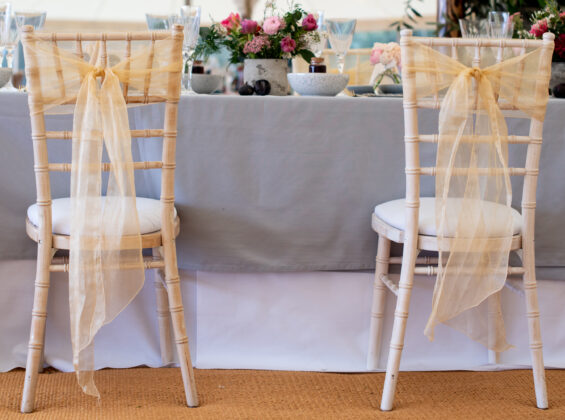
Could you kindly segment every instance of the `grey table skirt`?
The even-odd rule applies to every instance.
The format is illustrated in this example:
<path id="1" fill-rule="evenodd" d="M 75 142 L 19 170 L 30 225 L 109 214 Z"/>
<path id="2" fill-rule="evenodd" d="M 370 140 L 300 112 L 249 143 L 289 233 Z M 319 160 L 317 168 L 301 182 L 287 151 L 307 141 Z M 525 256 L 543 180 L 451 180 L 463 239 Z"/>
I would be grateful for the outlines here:
<path id="1" fill-rule="evenodd" d="M 239 272 L 266 271 L 366 270 L 374 267 L 377 238 L 370 225 L 372 210 L 377 203 L 403 197 L 405 187 L 402 101 L 398 98 L 325 98 L 213 96 L 181 97 L 177 146 L 176 205 L 181 218 L 181 232 L 177 241 L 180 266 L 185 269 Z M 0 92 L 0 175 L 0 259 L 34 258 L 36 245 L 25 235 L 25 209 L 35 201 L 32 146 L 26 94 Z M 565 279 L 565 170 L 565 100 L 550 100 L 545 125 L 537 199 L 536 240 L 538 277 Z M 130 123 L 133 129 L 158 128 L 162 123 L 161 111 L 157 106 L 130 108 Z M 160 172 L 151 170 L 135 173 L 138 196 L 159 198 Z M 134 159 L 160 160 L 161 139 L 133 139 Z M 62 140 L 49 140 L 49 153 L 52 161 L 70 161 L 70 142 Z M 68 195 L 69 185 L 68 174 L 52 174 L 52 193 L 54 198 Z M 419 122 L 421 133 L 434 133 L 437 129 L 437 113 L 424 112 Z M 72 119 L 70 115 L 49 116 L 48 129 L 69 129 Z M 528 134 L 528 121 L 516 119 L 510 123 L 509 131 L 514 134 Z M 524 163 L 524 146 L 513 146 L 510 163 L 514 166 Z M 423 145 L 422 165 L 434 164 L 433 145 Z M 434 195 L 433 178 L 423 180 L 422 195 Z M 519 209 L 521 195 L 520 180 L 516 180 L 514 202 Z"/>

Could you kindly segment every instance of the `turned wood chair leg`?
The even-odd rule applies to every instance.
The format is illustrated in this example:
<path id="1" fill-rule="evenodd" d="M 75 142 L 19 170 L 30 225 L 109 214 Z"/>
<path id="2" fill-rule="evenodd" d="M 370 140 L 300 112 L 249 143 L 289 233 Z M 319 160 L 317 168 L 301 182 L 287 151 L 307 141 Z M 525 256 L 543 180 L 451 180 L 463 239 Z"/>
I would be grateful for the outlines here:
<path id="1" fill-rule="evenodd" d="M 525 293 L 526 307 L 526 312 L 528 325 L 529 341 L 536 398 L 537 407 L 541 409 L 548 409 L 548 401 L 543 356 L 543 348 L 541 334 L 537 288 L 535 269 L 534 246 L 532 240 L 529 244 L 525 237 L 524 240 L 524 264 L 525 272 L 523 276 L 523 285 Z"/>
<path id="2" fill-rule="evenodd" d="M 166 365 L 172 363 L 172 343 L 171 320 L 169 309 L 168 295 L 163 283 L 165 280 L 165 274 L 163 269 L 158 269 L 154 280 L 154 284 L 156 296 L 158 323 L 159 327 L 160 349 L 161 358 L 163 365 Z M 159 259 L 161 256 L 160 248 L 153 248 L 152 250 L 154 259 Z"/>
<path id="3" fill-rule="evenodd" d="M 408 244 L 411 242 L 415 244 L 415 240 L 407 240 L 404 245 L 404 251 L 398 292 L 398 296 L 388 358 L 386 374 L 381 403 L 381 410 L 386 411 L 392 410 L 396 385 L 397 384 L 399 368 L 404 341 L 413 281 L 415 264 L 418 251 Z"/>
<path id="4" fill-rule="evenodd" d="M 488 310 L 488 328 L 489 340 L 494 340 L 497 336 L 497 328 L 496 321 L 500 313 L 500 303 L 501 291 L 488 298 L 487 302 Z M 488 352 L 488 364 L 500 364 L 500 353 L 489 349 Z"/>
<path id="5" fill-rule="evenodd" d="M 164 251 L 166 280 L 169 302 L 169 308 L 172 318 L 173 329 L 186 398 L 188 406 L 195 407 L 199 405 L 188 340 L 185 323 L 184 310 L 180 286 L 180 279 L 177 266 L 176 249 L 174 240 L 164 241 L 163 247 Z"/>
<path id="6" fill-rule="evenodd" d="M 390 251 L 391 241 L 382 235 L 380 235 L 378 241 L 378 247 L 376 261 L 376 265 L 373 289 L 373 294 L 370 325 L 369 336 L 369 347 L 367 361 L 367 370 L 377 370 L 380 356 L 384 316 L 386 301 L 386 287 L 381 280 L 380 276 L 388 274 Z"/>
<path id="7" fill-rule="evenodd" d="M 34 411 L 34 404 L 37 382 L 39 374 L 39 368 L 42 358 L 42 352 L 44 345 L 47 311 L 48 291 L 50 283 L 50 276 L 49 267 L 52 256 L 51 248 L 47 244 L 39 243 L 38 248 L 38 253 L 34 297 L 30 337 L 28 349 L 25 378 L 21 407 L 22 413 L 28 413 Z"/>

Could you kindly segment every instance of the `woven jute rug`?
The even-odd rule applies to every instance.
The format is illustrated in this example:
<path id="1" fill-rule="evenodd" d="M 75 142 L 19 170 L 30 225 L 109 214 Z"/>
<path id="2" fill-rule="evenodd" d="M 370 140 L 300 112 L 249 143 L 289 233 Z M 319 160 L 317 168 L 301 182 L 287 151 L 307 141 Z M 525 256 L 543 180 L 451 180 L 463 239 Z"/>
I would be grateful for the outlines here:
<path id="1" fill-rule="evenodd" d="M 176 368 L 135 368 L 130 369 L 108 369 L 97 372 L 95 379 L 102 396 L 100 401 L 84 395 L 79 389 L 74 374 L 49 370 L 40 375 L 36 399 L 36 413 L 24 415 L 18 413 L 25 371 L 20 369 L 0 374 L 0 419 L 51 419 L 55 420 L 80 419 L 156 419 L 367 419 L 519 419 L 524 418 L 565 419 L 565 371 L 550 370 L 547 374 L 550 410 L 536 409 L 531 370 L 495 372 L 400 372 L 394 411 L 385 414 L 378 409 L 384 377 L 383 373 L 343 374 L 299 372 L 237 370 L 195 370 L 201 406 L 197 408 L 185 407 L 180 371 Z"/>

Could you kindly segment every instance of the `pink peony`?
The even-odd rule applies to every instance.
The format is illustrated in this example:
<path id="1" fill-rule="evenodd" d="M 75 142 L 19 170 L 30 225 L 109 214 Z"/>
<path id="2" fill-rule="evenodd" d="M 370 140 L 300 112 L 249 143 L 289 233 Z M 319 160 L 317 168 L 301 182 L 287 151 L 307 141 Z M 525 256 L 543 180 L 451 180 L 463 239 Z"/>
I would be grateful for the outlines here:
<path id="1" fill-rule="evenodd" d="M 266 36 L 256 36 L 251 40 L 246 42 L 244 46 L 243 52 L 244 54 L 255 53 L 259 53 L 263 47 L 270 47 L 270 42 Z"/>
<path id="2" fill-rule="evenodd" d="M 249 19 L 246 19 L 241 22 L 241 33 L 244 34 L 253 34 L 257 32 L 258 25 L 257 22 Z"/>
<path id="3" fill-rule="evenodd" d="M 371 64 L 375 65 L 379 63 L 382 52 L 383 52 L 382 49 L 373 49 L 371 53 L 370 60 Z"/>
<path id="4" fill-rule="evenodd" d="M 294 51 L 296 47 L 296 43 L 290 36 L 286 36 L 286 37 L 282 39 L 280 44 L 281 46 L 282 51 L 285 52 L 290 53 Z"/>
<path id="5" fill-rule="evenodd" d="M 266 34 L 270 35 L 274 35 L 279 32 L 279 31 L 285 27 L 285 23 L 283 19 L 279 17 L 275 16 L 273 16 L 266 19 L 263 24 L 263 30 Z"/>
<path id="6" fill-rule="evenodd" d="M 307 31 L 312 31 L 317 29 L 318 28 L 316 20 L 312 14 L 308 14 L 303 20 L 302 23 L 302 27 Z"/>
<path id="7" fill-rule="evenodd" d="M 542 37 L 544 33 L 548 31 L 548 24 L 546 19 L 543 19 L 532 25 L 531 29 L 530 30 L 530 34 L 534 35 L 537 39 Z"/>
<path id="8" fill-rule="evenodd" d="M 221 21 L 221 25 L 225 28 L 230 32 L 238 28 L 240 25 L 241 20 L 240 19 L 240 15 L 237 13 L 230 13 L 230 15 L 225 19 Z"/>
<path id="9" fill-rule="evenodd" d="M 560 19 L 565 19 L 565 12 L 561 12 L 559 15 Z"/>

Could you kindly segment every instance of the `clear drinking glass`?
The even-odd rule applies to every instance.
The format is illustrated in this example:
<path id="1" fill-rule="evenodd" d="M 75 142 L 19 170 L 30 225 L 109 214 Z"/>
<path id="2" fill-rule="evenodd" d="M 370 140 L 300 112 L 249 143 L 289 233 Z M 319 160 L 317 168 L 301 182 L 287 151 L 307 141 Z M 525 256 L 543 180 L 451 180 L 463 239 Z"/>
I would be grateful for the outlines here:
<path id="1" fill-rule="evenodd" d="M 179 21 L 173 23 L 181 23 L 184 27 L 183 56 L 185 67 L 187 71 L 184 75 L 183 80 L 183 92 L 190 94 L 196 94 L 192 89 L 191 84 L 193 60 L 192 55 L 196 47 L 198 41 L 199 35 L 201 12 L 201 8 L 198 6 L 182 6 L 180 10 L 180 16 Z"/>
<path id="2" fill-rule="evenodd" d="M 507 12 L 495 11 L 491 11 L 488 15 L 488 36 L 492 38 L 512 38 L 514 26 L 513 22 L 510 18 L 510 14 Z"/>
<path id="3" fill-rule="evenodd" d="M 488 37 L 488 25 L 486 19 L 459 19 L 459 24 L 461 32 L 463 38 L 484 38 Z"/>
<path id="4" fill-rule="evenodd" d="M 165 30 L 169 29 L 169 19 L 176 15 L 170 14 L 163 15 L 157 14 L 149 14 L 147 13 L 145 14 L 147 26 L 150 31 L 159 30 Z"/>
<path id="5" fill-rule="evenodd" d="M 318 26 L 317 30 L 320 37 L 320 41 L 312 45 L 312 51 L 316 57 L 321 57 L 323 51 L 326 47 L 328 35 L 326 24 L 324 16 L 325 12 L 323 10 L 319 10 L 316 12 L 317 22 L 317 26 Z"/>
<path id="6" fill-rule="evenodd" d="M 356 19 L 346 20 L 328 20 L 326 22 L 331 47 L 336 55 L 339 73 L 343 73 L 345 65 L 345 57 L 351 45 L 356 24 Z"/>

